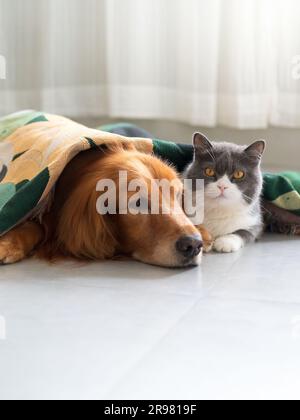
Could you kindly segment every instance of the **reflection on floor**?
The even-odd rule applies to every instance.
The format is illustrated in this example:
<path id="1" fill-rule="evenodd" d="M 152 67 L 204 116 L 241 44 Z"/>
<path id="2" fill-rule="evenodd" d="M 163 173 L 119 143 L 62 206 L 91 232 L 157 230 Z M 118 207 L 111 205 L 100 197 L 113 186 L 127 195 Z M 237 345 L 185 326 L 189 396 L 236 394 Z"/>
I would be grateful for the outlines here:
<path id="1" fill-rule="evenodd" d="M 261 243 L 250 246 L 236 255 L 210 255 L 205 257 L 202 267 L 185 271 L 167 270 L 130 262 L 93 263 L 79 266 L 71 263 L 52 266 L 33 260 L 9 267 L 0 267 L 0 399 L 70 399 L 129 399 L 159 399 L 300 398 L 300 239 L 267 235 Z"/>

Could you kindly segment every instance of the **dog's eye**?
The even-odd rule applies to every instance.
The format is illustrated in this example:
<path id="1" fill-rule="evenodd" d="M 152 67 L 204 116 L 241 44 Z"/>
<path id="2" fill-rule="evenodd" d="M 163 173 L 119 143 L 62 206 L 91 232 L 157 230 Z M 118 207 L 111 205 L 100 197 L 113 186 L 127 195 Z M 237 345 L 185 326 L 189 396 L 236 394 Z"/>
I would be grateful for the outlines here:
<path id="1" fill-rule="evenodd" d="M 205 175 L 208 177 L 215 177 L 216 173 L 214 169 L 210 167 L 209 167 L 205 169 Z"/>
<path id="2" fill-rule="evenodd" d="M 134 198 L 129 200 L 128 204 L 128 208 L 131 213 L 134 214 L 139 214 L 139 213 L 143 214 L 147 214 L 147 212 L 149 208 L 149 200 L 146 198 L 142 198 L 144 197 L 135 200 Z"/>
<path id="3" fill-rule="evenodd" d="M 240 180 L 244 178 L 245 176 L 245 172 L 241 170 L 238 170 L 234 172 L 233 177 L 236 180 Z"/>

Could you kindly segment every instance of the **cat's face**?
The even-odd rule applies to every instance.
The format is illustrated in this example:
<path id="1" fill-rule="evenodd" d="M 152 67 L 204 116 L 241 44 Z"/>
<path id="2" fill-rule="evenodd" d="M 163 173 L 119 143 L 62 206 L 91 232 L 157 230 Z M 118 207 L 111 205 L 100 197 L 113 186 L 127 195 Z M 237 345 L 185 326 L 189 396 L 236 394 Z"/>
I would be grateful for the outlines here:
<path id="1" fill-rule="evenodd" d="M 205 198 L 206 202 L 220 206 L 229 206 L 241 204 L 249 205 L 258 200 L 262 189 L 262 175 L 260 167 L 261 160 L 265 147 L 265 141 L 258 141 L 248 147 L 239 146 L 229 143 L 211 143 L 206 137 L 198 133 L 194 137 L 194 142 L 195 152 L 194 161 L 187 171 L 186 176 L 189 179 L 204 179 L 205 187 Z"/>

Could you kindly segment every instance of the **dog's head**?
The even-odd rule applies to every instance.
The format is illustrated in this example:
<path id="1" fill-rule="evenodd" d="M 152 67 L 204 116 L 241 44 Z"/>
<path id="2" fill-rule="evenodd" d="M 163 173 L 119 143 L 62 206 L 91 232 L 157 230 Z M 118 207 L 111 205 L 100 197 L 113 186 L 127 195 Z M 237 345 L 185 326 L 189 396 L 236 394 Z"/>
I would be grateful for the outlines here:
<path id="1" fill-rule="evenodd" d="M 56 191 L 63 201 L 62 205 L 56 204 L 59 215 L 56 235 L 64 246 L 64 250 L 75 256 L 98 259 L 109 258 L 119 255 L 125 255 L 146 263 L 168 267 L 185 267 L 198 265 L 202 255 L 202 238 L 199 232 L 193 225 L 183 211 L 181 204 L 183 186 L 176 172 L 170 167 L 155 157 L 137 152 L 135 149 L 129 150 L 120 149 L 101 154 L 94 151 L 83 153 L 73 160 L 64 173 Z M 168 191 L 167 185 L 171 186 Z"/>

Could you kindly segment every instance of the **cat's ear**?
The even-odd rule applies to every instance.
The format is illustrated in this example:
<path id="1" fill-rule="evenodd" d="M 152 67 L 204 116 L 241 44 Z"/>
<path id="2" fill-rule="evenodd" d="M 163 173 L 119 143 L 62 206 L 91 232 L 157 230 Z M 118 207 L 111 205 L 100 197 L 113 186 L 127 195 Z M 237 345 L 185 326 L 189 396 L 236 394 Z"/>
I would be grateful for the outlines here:
<path id="1" fill-rule="evenodd" d="M 252 144 L 245 149 L 245 153 L 250 157 L 258 160 L 259 161 L 260 161 L 262 157 L 266 147 L 266 143 L 265 140 L 260 140 L 258 141 L 257 141 Z"/>
<path id="2" fill-rule="evenodd" d="M 209 152 L 212 150 L 213 150 L 213 145 L 205 135 L 200 133 L 195 133 L 193 139 L 194 149 L 195 147 L 196 152 L 202 153 Z"/>

